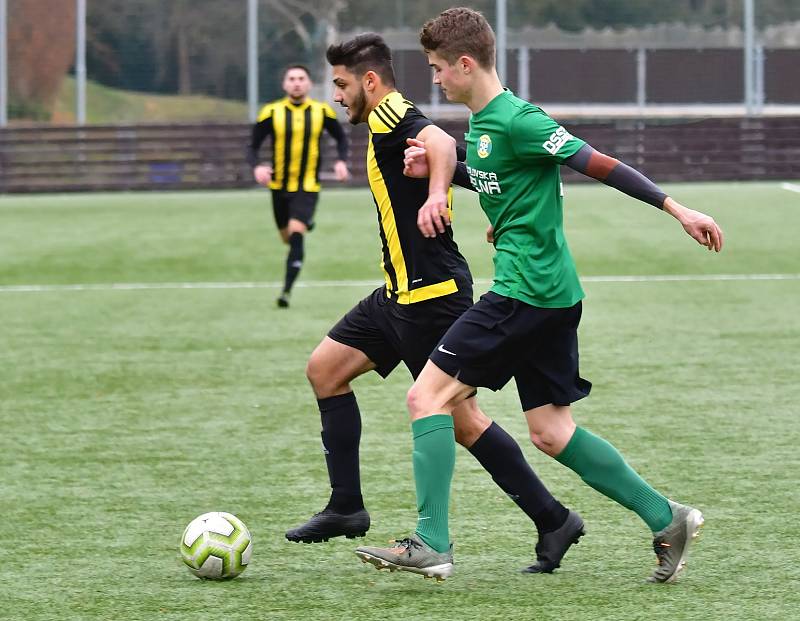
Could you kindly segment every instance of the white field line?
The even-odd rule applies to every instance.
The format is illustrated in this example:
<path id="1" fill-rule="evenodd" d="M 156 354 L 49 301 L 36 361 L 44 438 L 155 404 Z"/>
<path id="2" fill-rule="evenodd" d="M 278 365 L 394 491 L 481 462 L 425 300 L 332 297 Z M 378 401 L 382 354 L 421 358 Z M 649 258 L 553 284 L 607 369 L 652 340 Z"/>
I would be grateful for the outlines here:
<path id="1" fill-rule="evenodd" d="M 793 192 L 800 193 L 800 185 L 786 182 L 783 182 L 780 187 L 785 190 Z"/>
<path id="2" fill-rule="evenodd" d="M 37 285 L 0 285 L 0 293 L 28 293 L 78 291 L 124 291 L 147 290 L 208 290 L 277 289 L 283 286 L 282 282 L 194 282 L 172 283 L 119 283 L 97 284 Z M 677 282 L 710 281 L 765 281 L 800 280 L 800 273 L 790 274 L 699 274 L 677 275 L 628 275 L 586 276 L 580 280 L 585 283 Z M 300 281 L 294 287 L 301 288 L 364 287 L 377 287 L 381 282 L 369 280 L 333 280 L 329 281 Z M 476 279 L 474 284 L 483 285 L 492 284 L 490 279 Z"/>

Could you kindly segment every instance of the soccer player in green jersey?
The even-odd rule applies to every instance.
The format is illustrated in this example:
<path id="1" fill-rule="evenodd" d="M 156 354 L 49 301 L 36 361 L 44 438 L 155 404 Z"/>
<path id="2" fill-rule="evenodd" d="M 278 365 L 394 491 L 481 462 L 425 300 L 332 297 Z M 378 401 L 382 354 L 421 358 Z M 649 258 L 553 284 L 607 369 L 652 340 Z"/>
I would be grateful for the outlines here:
<path id="1" fill-rule="evenodd" d="M 566 165 L 674 215 L 690 236 L 709 249 L 720 251 L 723 235 L 712 218 L 678 204 L 640 173 L 570 135 L 539 108 L 503 89 L 496 72 L 494 34 L 482 14 L 467 8 L 453 8 L 425 24 L 420 39 L 434 73 L 434 79 L 451 101 L 464 103 L 472 112 L 467 140 L 466 164 L 460 164 L 462 175 L 466 173 L 491 224 L 489 233 L 495 247 L 493 288 L 453 324 L 441 340 L 409 392 L 408 404 L 413 426 L 443 427 L 454 407 L 479 386 L 497 390 L 514 377 L 534 445 L 578 474 L 588 485 L 639 515 L 654 534 L 653 545 L 659 564 L 649 581 L 672 582 L 684 565 L 688 547 L 704 520 L 699 510 L 668 500 L 640 477 L 609 442 L 574 424 L 569 405 L 589 394 L 591 384 L 579 376 L 577 332 L 584 295 L 563 233 L 560 164 Z M 356 554 L 375 565 L 402 568 L 423 555 L 432 568 L 451 560 L 447 516 L 448 498 L 444 492 L 452 476 L 452 469 L 426 467 L 424 455 L 415 471 L 418 494 L 419 519 L 416 534 L 425 547 L 359 548 Z M 411 141 L 412 147 L 406 154 L 406 173 L 413 176 L 427 175 L 423 144 Z M 422 214 L 421 230 L 428 238 L 441 234 L 444 222 L 427 223 Z M 436 451 L 444 451 L 451 439 L 438 430 Z"/>
<path id="2" fill-rule="evenodd" d="M 451 180 L 456 166 L 455 141 L 428 119 L 396 89 L 390 50 L 379 34 L 367 33 L 328 48 L 326 56 L 333 69 L 334 99 L 347 110 L 349 122 L 368 126 L 367 173 L 377 215 L 384 283 L 347 312 L 315 349 L 307 365 L 307 375 L 317 399 L 322 427 L 322 439 L 331 488 L 329 501 L 323 510 L 285 534 L 289 541 L 311 543 L 341 536 L 363 536 L 371 525 L 361 492 L 359 453 L 362 416 L 350 382 L 372 370 L 385 378 L 402 362 L 415 378 L 427 362 L 429 354 L 453 322 L 472 305 L 472 278 L 466 261 L 460 253 L 449 225 L 436 237 L 425 237 L 418 228 L 418 211 L 426 206 L 438 221 L 440 212 L 450 213 L 452 206 Z M 534 522 L 538 532 L 537 561 L 531 568 L 531 573 L 550 573 L 557 567 L 569 547 L 583 534 L 583 520 L 553 497 L 526 462 L 517 441 L 480 411 L 474 392 L 453 409 L 453 417 L 428 427 L 418 425 L 414 430 L 414 445 L 435 449 L 442 432 L 466 447 L 495 481 Z M 415 179 L 403 174 L 407 139 L 421 139 L 427 144 L 431 175 L 426 179 Z M 441 452 L 426 453 L 428 467 L 451 468 L 456 453 L 453 442 Z M 445 578 L 453 565 L 439 562 L 435 577 Z M 413 567 L 409 570 L 426 573 L 424 568 Z"/>

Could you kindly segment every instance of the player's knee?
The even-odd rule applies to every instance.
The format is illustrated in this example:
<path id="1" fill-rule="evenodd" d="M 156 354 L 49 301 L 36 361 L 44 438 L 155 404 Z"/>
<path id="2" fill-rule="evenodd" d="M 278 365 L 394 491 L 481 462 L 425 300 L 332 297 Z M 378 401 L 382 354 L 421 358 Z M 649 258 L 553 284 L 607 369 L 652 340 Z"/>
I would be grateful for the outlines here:
<path id="1" fill-rule="evenodd" d="M 323 371 L 323 366 L 313 352 L 309 359 L 308 359 L 305 372 L 307 378 L 315 392 L 317 392 L 317 388 L 321 383 L 324 376 Z"/>
<path id="2" fill-rule="evenodd" d="M 307 226 L 302 222 L 298 220 L 290 220 L 287 228 L 289 236 L 296 234 L 303 235 L 309 230 Z"/>
<path id="3" fill-rule="evenodd" d="M 539 450 L 552 457 L 554 457 L 560 453 L 560 442 L 557 436 L 545 430 L 546 431 L 530 431 L 530 438 L 535 447 Z"/>
<path id="4" fill-rule="evenodd" d="M 541 451 L 546 452 L 546 443 L 542 435 L 536 432 L 530 431 L 529 436 L 534 446 Z"/>
<path id="5" fill-rule="evenodd" d="M 306 376 L 315 394 L 319 398 L 323 398 L 333 395 L 339 386 L 339 382 L 335 375 L 335 370 L 328 364 L 323 356 L 318 355 L 316 349 L 309 359 L 306 366 Z"/>
<path id="6" fill-rule="evenodd" d="M 406 397 L 406 403 L 409 413 L 413 419 L 417 417 L 434 413 L 430 411 L 429 400 L 424 396 L 423 391 L 418 388 L 415 383 L 408 391 Z"/>

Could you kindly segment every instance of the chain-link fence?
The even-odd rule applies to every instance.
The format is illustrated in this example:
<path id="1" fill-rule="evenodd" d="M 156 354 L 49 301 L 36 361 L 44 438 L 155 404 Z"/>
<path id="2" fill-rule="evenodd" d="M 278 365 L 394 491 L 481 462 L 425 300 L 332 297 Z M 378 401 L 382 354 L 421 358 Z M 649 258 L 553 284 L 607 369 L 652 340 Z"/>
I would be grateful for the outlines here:
<path id="1" fill-rule="evenodd" d="M 0 0 L 0 122 L 34 121 L 67 124 L 82 121 L 102 124 L 196 120 L 247 121 L 259 103 L 282 96 L 280 76 L 285 64 L 298 62 L 308 65 L 317 81 L 316 96 L 329 97 L 323 51 L 329 43 L 369 29 L 382 33 L 393 48 L 399 88 L 419 105 L 443 114 L 449 109 L 432 85 L 426 60 L 418 45 L 420 24 L 454 3 L 446 1 L 355 0 Z M 627 0 L 477 0 L 469 4 L 482 11 L 496 27 L 501 54 L 497 63 L 507 85 L 521 96 L 568 114 L 588 116 L 728 113 L 770 114 L 800 112 L 800 3 L 795 0 Z"/>

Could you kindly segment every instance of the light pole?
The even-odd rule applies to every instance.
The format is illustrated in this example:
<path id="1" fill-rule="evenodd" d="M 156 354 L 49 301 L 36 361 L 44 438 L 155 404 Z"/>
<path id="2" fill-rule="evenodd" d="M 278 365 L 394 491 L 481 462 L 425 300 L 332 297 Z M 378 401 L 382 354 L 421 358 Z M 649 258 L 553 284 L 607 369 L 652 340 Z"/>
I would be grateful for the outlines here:
<path id="1" fill-rule="evenodd" d="M 755 66 L 754 61 L 755 57 L 754 52 L 755 45 L 754 20 L 754 4 L 753 0 L 744 0 L 744 21 L 743 25 L 744 37 L 744 98 L 747 116 L 751 116 L 755 114 L 755 81 L 754 70 Z"/>
<path id="2" fill-rule="evenodd" d="M 86 121 L 86 8 L 86 0 L 76 0 L 77 4 L 76 19 L 76 50 L 75 65 L 76 87 L 76 117 L 78 125 L 84 125 Z"/>
<path id="3" fill-rule="evenodd" d="M 8 121 L 7 110 L 8 105 L 7 52 L 7 5 L 6 0 L 0 0 L 0 127 L 5 127 Z"/>
<path id="4" fill-rule="evenodd" d="M 247 11 L 247 81 L 248 103 L 248 116 L 251 123 L 256 121 L 258 106 L 258 0 L 248 0 Z"/>
<path id="5" fill-rule="evenodd" d="M 496 62 L 498 74 L 501 84 L 506 85 L 507 69 L 506 57 L 507 43 L 507 11 L 506 0 L 496 0 L 497 56 Z"/>

